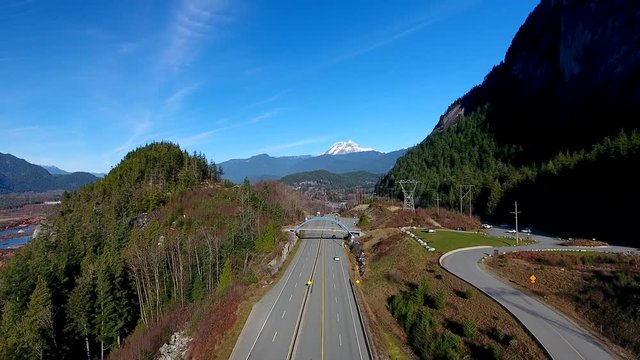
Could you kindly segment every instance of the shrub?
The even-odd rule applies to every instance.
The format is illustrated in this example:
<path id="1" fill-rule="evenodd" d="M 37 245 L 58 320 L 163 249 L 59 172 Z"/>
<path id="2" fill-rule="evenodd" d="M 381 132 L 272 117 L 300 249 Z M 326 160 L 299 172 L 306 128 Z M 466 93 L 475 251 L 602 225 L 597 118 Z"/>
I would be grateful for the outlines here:
<path id="1" fill-rule="evenodd" d="M 368 225 L 369 223 L 369 219 L 367 215 L 365 214 L 361 214 L 359 217 L 358 225 L 363 227 Z"/>
<path id="2" fill-rule="evenodd" d="M 506 345 L 510 344 L 510 342 L 517 339 L 515 335 L 511 335 L 503 332 L 499 328 L 495 327 L 491 331 L 490 335 L 493 339 L 501 343 Z"/>
<path id="3" fill-rule="evenodd" d="M 446 299 L 446 295 L 442 290 L 438 290 L 434 296 L 433 295 L 432 304 L 434 309 L 439 310 L 443 309 L 445 307 Z"/>
<path id="4" fill-rule="evenodd" d="M 459 337 L 447 331 L 436 334 L 425 350 L 423 348 L 422 357 L 426 359 L 443 359 L 450 360 L 459 359 L 462 348 L 462 344 Z"/>
<path id="5" fill-rule="evenodd" d="M 502 352 L 500 348 L 494 344 L 493 344 L 489 346 L 490 354 L 490 359 L 493 360 L 497 360 L 502 359 Z"/>
<path id="6" fill-rule="evenodd" d="M 470 320 L 467 320 L 463 322 L 462 327 L 462 332 L 464 337 L 469 338 L 473 338 L 477 333 L 477 326 L 474 322 Z"/>
<path id="7" fill-rule="evenodd" d="M 473 289 L 469 288 L 468 288 L 462 293 L 462 297 L 465 299 L 471 299 L 473 296 Z"/>
<path id="8" fill-rule="evenodd" d="M 205 287 L 203 282 L 201 278 L 200 277 L 196 277 L 192 287 L 189 295 L 191 301 L 198 301 L 202 299 L 203 299 L 205 292 Z"/>

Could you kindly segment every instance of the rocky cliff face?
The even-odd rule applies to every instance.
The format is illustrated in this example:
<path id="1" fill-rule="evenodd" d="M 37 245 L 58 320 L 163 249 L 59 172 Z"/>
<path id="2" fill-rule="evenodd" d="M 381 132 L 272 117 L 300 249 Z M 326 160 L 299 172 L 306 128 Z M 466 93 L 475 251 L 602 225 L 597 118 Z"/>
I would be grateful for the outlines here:
<path id="1" fill-rule="evenodd" d="M 492 70 L 481 85 L 473 89 L 449 107 L 436 126 L 435 131 L 452 125 L 460 115 L 471 112 L 487 103 L 491 105 L 487 118 L 488 126 L 500 143 L 521 145 L 523 149 L 523 161 L 555 154 L 560 150 L 584 148 L 608 135 L 616 134 L 620 129 L 637 128 L 636 117 L 640 108 L 640 2 L 632 0 L 590 0 L 580 1 L 558 0 L 542 0 L 530 15 L 515 36 L 503 62 Z M 540 145 L 541 136 L 546 140 Z"/>

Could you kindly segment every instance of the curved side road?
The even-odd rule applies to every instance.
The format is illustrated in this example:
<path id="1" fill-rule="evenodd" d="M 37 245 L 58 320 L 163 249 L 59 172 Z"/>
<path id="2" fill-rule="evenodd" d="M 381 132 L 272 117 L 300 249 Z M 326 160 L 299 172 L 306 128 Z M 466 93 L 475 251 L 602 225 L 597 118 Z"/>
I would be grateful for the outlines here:
<path id="1" fill-rule="evenodd" d="M 512 251 L 521 251 L 547 249 L 568 249 L 559 245 L 559 241 L 553 238 L 538 236 L 536 244 L 529 246 L 494 248 L 490 250 L 486 248 L 459 249 L 445 254 L 440 258 L 440 265 L 451 273 L 474 286 L 501 304 L 519 320 L 542 345 L 551 357 L 555 359 L 574 359 L 578 360 L 593 359 L 616 359 L 615 355 L 609 352 L 604 345 L 587 331 L 556 311 L 532 297 L 527 295 L 496 278 L 485 271 L 479 265 L 480 260 L 489 255 L 496 249 L 501 253 Z M 610 246 L 606 248 L 594 249 L 587 249 L 591 251 L 626 252 L 638 252 L 637 249 Z"/>

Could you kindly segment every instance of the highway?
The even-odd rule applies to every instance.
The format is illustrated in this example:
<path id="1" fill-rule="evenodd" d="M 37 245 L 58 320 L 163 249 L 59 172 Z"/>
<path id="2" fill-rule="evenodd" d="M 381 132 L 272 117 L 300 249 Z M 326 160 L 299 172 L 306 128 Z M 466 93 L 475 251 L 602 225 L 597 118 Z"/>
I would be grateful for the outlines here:
<path id="1" fill-rule="evenodd" d="M 338 226 L 329 221 L 319 221 L 309 225 L 313 230 L 308 232 L 304 237 L 314 237 L 301 239 L 300 247 L 278 283 L 254 306 L 240 335 L 230 358 L 239 360 L 256 359 L 266 360 L 275 359 L 332 359 L 370 359 L 366 346 L 363 332 L 350 286 L 348 254 L 339 236 L 332 238 L 337 232 Z M 311 279 L 311 285 L 306 285 Z"/>
<path id="2" fill-rule="evenodd" d="M 527 329 L 536 337 L 553 359 L 583 360 L 588 359 L 600 360 L 616 358 L 603 344 L 588 332 L 558 312 L 544 304 L 535 298 L 525 294 L 498 279 L 483 269 L 479 263 L 483 257 L 487 256 L 497 250 L 501 253 L 511 251 L 515 251 L 539 249 L 566 249 L 566 247 L 559 245 L 560 241 L 551 237 L 536 235 L 530 235 L 537 243 L 527 246 L 464 250 L 443 255 L 440 262 L 445 269 L 476 287 L 497 301 L 522 322 Z M 613 246 L 602 249 L 588 249 L 594 251 L 627 252 L 638 253 L 638 249 Z M 494 236 L 505 236 L 505 229 L 494 229 L 488 232 Z"/>

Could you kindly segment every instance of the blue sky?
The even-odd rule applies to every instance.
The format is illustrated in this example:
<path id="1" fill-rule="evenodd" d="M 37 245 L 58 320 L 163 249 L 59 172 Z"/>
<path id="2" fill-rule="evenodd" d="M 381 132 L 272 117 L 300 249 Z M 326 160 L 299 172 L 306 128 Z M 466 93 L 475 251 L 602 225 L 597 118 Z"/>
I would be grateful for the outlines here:
<path id="1" fill-rule="evenodd" d="M 264 153 L 277 156 L 321 153 L 334 143 L 351 139 L 364 146 L 387 152 L 417 144 L 429 134 L 448 105 L 484 78 L 488 71 L 502 60 L 512 38 L 538 1 L 525 0 L 317 1 L 235 1 L 199 0 L 152 1 L 138 0 L 105 1 L 3 0 L 0 4 L 0 152 L 10 153 L 37 164 L 52 164 L 69 171 L 108 172 L 131 149 L 159 139 L 176 142 L 190 151 L 198 151 L 217 162 Z"/>

